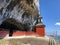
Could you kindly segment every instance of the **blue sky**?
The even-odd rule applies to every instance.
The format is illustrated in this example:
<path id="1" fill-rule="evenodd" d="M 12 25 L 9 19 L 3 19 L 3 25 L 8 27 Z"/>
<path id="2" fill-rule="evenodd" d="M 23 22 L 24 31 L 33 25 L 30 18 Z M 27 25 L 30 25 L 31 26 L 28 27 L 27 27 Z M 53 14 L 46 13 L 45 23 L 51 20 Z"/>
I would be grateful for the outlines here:
<path id="1" fill-rule="evenodd" d="M 43 23 L 47 26 L 45 27 L 46 33 L 47 34 L 52 34 L 57 31 L 59 36 L 60 34 L 60 0 L 40 0 L 40 11 L 42 12 L 40 12 L 43 18 Z"/>

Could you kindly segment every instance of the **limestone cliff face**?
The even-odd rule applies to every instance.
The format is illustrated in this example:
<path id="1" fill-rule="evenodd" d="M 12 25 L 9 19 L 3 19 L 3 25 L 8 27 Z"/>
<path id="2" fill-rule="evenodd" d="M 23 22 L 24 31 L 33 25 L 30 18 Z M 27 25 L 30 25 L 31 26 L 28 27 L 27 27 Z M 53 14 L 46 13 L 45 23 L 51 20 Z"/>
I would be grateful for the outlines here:
<path id="1" fill-rule="evenodd" d="M 7 19 L 11 19 L 9 18 L 16 20 L 18 22 L 16 23 L 28 24 L 29 26 L 33 25 L 34 22 L 36 22 L 36 20 L 39 15 L 39 0 L 5 0 L 1 3 L 0 14 L 2 16 L 2 20 L 1 23 L 5 20 Z M 8 20 L 8 21 L 9 21 L 10 20 Z"/>

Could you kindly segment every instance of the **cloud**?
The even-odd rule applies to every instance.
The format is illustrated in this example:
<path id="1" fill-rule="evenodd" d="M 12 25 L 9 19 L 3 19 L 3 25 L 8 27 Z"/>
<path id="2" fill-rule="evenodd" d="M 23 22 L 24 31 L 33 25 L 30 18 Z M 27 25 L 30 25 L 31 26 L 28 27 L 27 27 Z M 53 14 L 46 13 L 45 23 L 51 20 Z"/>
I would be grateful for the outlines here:
<path id="1" fill-rule="evenodd" d="M 58 22 L 54 25 L 59 25 L 60 27 L 60 22 Z"/>

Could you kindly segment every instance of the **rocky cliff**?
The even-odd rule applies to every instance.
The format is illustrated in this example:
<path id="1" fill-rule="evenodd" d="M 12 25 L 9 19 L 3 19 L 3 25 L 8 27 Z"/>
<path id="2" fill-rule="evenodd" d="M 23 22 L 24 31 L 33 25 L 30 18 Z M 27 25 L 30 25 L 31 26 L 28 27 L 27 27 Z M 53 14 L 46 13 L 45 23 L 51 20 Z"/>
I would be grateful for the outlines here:
<path id="1" fill-rule="evenodd" d="M 35 25 L 36 24 L 36 21 L 39 15 L 39 0 L 3 0 L 3 2 L 1 3 L 1 8 L 0 8 L 0 16 L 1 16 L 1 19 L 0 19 L 1 21 L 0 21 L 1 23 L 0 24 L 3 24 L 3 23 L 5 20 L 8 20 L 9 21 L 8 19 L 13 20 L 13 19 L 17 21 L 14 23 L 13 24 L 15 25 L 15 24 L 19 23 L 24 25 L 24 24 L 27 25 L 27 27 L 29 27 L 29 29 L 33 29 L 31 28 L 33 24 Z M 14 22 L 14 21 L 13 21 Z M 5 26 L 5 25 L 4 25 Z M 23 26 L 22 26 L 23 27 Z"/>

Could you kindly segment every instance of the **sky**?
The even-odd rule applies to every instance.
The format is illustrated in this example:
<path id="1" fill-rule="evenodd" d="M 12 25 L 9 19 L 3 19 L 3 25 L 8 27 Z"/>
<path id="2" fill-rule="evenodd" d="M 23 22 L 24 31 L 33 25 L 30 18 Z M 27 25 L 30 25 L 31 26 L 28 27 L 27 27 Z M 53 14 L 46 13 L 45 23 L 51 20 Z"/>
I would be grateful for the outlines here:
<path id="1" fill-rule="evenodd" d="M 46 34 L 55 34 L 57 32 L 58 35 L 60 35 L 60 0 L 40 0 L 40 10 L 41 16 L 44 18 L 42 19 L 44 24 L 45 24 L 46 27 L 45 28 Z"/>

